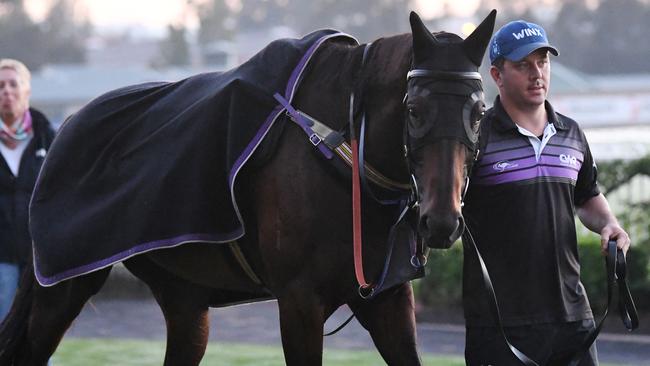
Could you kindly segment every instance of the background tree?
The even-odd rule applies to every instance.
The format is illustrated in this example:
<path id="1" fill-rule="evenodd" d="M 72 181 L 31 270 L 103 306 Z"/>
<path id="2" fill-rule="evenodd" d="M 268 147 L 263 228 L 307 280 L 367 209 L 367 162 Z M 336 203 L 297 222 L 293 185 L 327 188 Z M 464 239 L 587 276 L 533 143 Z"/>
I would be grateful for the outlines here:
<path id="1" fill-rule="evenodd" d="M 271 28 L 275 26 L 285 25 L 295 28 L 296 17 L 298 10 L 294 8 L 299 1 L 293 0 L 268 0 L 264 1 L 256 0 L 241 0 L 241 8 L 237 14 L 237 21 L 238 29 L 260 29 Z"/>
<path id="2" fill-rule="evenodd" d="M 92 25 L 85 19 L 75 20 L 74 5 L 74 0 L 56 0 L 44 20 L 40 25 L 45 49 L 45 62 L 50 63 L 81 63 L 85 62 L 85 41 L 90 35 L 92 31 Z"/>
<path id="3" fill-rule="evenodd" d="M 13 58 L 18 59 L 25 63 L 31 69 L 37 69 L 45 63 L 45 53 L 42 47 L 43 43 L 41 32 L 37 24 L 35 24 L 27 14 L 22 0 L 4 0 L 0 2 L 0 53 L 3 58 Z"/>
<path id="4" fill-rule="evenodd" d="M 186 28 L 183 26 L 175 26 L 170 24 L 167 28 L 167 37 L 160 42 L 160 59 L 156 62 L 152 63 L 154 67 L 175 66 L 186 66 L 190 64 L 190 56 L 189 45 L 186 36 Z"/>
<path id="5" fill-rule="evenodd" d="M 300 33 L 305 33 L 320 28 L 335 28 L 352 35 L 362 42 L 367 42 L 383 36 L 405 32 L 409 31 L 408 22 L 408 14 L 411 8 L 409 0 L 321 0 L 312 2 L 297 2 L 291 6 L 296 13 L 301 15 L 295 22 Z"/>
<path id="6" fill-rule="evenodd" d="M 593 18 L 593 12 L 588 8 L 585 0 L 574 0 L 570 1 L 566 1 L 562 6 L 552 27 L 548 28 L 549 37 L 559 49 L 561 54 L 562 63 L 582 71 L 586 71 L 585 66 L 588 63 L 585 56 L 589 54 L 589 48 L 592 47 L 592 41 L 596 28 L 596 24 Z"/>
<path id="7" fill-rule="evenodd" d="M 602 0 L 593 15 L 595 24 L 594 37 L 587 45 L 589 52 L 587 57 L 582 55 L 584 62 L 584 69 L 589 72 L 614 73 L 649 72 L 650 68 L 648 61 L 650 54 L 647 37 L 650 27 L 648 20 L 650 13 L 650 6 L 648 2 L 643 3 L 639 0 Z"/>
<path id="8" fill-rule="evenodd" d="M 233 12 L 224 0 L 215 0 L 205 3 L 195 3 L 189 2 L 190 6 L 194 6 L 199 17 L 198 42 L 201 45 L 206 45 L 221 40 L 228 40 L 232 39 L 235 33 L 236 25 L 235 18 Z"/>
<path id="9" fill-rule="evenodd" d="M 73 10 L 75 4 L 73 0 L 56 0 L 41 23 L 35 23 L 25 11 L 23 0 L 1 0 L 0 5 L 0 50 L 2 57 L 9 57 L 18 59 L 25 63 L 30 69 L 35 70 L 48 63 L 81 63 L 85 61 L 85 39 L 91 34 L 91 24 L 84 17 L 76 17 Z"/>

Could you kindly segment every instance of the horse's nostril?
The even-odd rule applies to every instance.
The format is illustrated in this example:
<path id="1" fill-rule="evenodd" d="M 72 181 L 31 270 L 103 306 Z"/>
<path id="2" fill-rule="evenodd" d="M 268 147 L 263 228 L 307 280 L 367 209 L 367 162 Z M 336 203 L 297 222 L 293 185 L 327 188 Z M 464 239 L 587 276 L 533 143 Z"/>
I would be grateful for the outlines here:
<path id="1" fill-rule="evenodd" d="M 463 222 L 459 217 L 461 216 L 453 216 L 445 215 L 445 218 L 441 215 L 423 215 L 420 219 L 419 230 L 421 235 L 428 238 L 433 237 L 443 238 L 447 237 L 451 237 L 458 231 L 461 226 L 464 226 Z"/>
<path id="2" fill-rule="evenodd" d="M 427 238 L 431 237 L 435 231 L 436 230 L 431 227 L 432 223 L 430 219 L 429 220 L 429 215 L 424 215 L 420 217 L 420 221 L 418 227 L 419 233 L 421 237 Z"/>
<path id="3" fill-rule="evenodd" d="M 424 215 L 420 218 L 419 227 L 419 233 L 429 247 L 438 248 L 449 248 L 461 235 L 465 228 L 464 218 L 459 214 L 457 215 L 430 215 Z"/>

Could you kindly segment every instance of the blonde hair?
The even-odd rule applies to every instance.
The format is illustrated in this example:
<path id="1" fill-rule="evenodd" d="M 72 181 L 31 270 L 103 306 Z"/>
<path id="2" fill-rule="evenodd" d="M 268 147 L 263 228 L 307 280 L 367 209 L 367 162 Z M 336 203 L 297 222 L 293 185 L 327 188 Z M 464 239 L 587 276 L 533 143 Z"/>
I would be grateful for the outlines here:
<path id="1" fill-rule="evenodd" d="M 7 59 L 0 59 L 0 69 L 10 69 L 15 71 L 18 75 L 21 83 L 29 88 L 30 88 L 31 84 L 31 74 L 28 68 L 21 62 L 17 60 L 13 59 L 5 58 Z"/>

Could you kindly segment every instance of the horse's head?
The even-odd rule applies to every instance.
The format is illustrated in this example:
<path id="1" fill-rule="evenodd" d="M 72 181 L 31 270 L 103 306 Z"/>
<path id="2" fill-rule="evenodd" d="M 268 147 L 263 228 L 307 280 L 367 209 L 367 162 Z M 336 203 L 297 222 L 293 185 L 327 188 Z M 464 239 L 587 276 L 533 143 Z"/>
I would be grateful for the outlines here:
<path id="1" fill-rule="evenodd" d="M 467 39 L 463 40 L 455 34 L 447 33 L 432 34 L 414 12 L 410 18 L 413 41 L 413 53 L 411 69 L 408 76 L 406 104 L 407 112 L 405 134 L 405 143 L 413 177 L 414 190 L 419 203 L 419 215 L 418 230 L 427 245 L 436 248 L 448 248 L 460 237 L 465 227 L 461 212 L 462 196 L 466 187 L 468 174 L 472 166 L 477 149 L 479 123 L 485 109 L 482 83 L 478 70 L 493 30 L 496 14 L 494 9 Z"/>

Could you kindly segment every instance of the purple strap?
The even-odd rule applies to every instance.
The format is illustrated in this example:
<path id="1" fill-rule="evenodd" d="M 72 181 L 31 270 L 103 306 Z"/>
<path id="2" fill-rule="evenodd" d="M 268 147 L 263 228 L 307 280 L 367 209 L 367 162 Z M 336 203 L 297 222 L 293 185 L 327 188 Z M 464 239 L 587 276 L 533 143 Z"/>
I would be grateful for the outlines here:
<path id="1" fill-rule="evenodd" d="M 326 145 L 322 143 L 322 139 L 311 129 L 310 124 L 301 114 L 297 112 L 285 98 L 278 93 L 274 93 L 274 97 L 286 110 L 293 118 L 294 121 L 302 128 L 309 138 L 310 142 L 319 149 L 322 154 L 328 159 L 332 159 L 333 154 Z"/>

